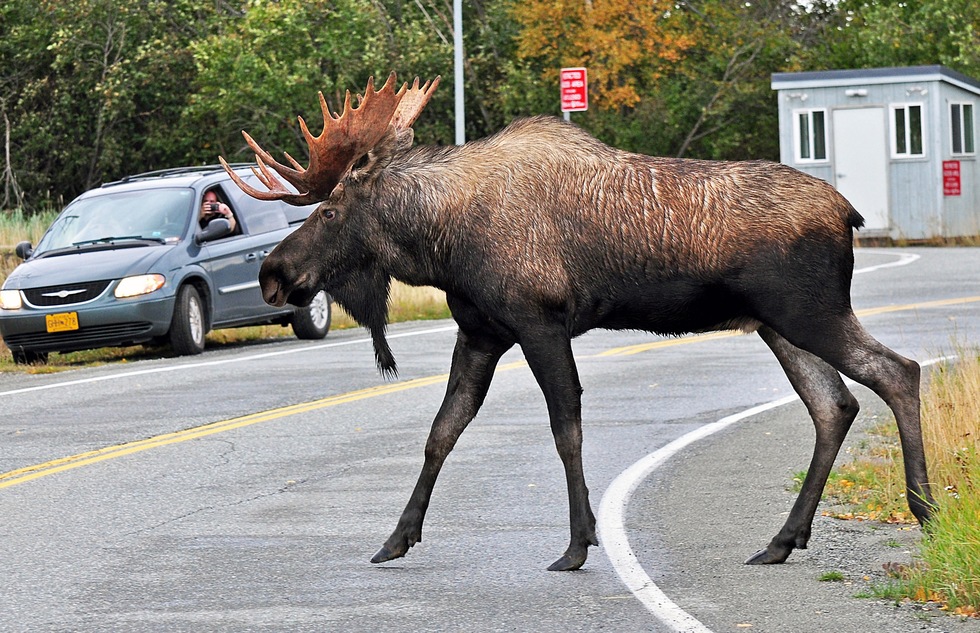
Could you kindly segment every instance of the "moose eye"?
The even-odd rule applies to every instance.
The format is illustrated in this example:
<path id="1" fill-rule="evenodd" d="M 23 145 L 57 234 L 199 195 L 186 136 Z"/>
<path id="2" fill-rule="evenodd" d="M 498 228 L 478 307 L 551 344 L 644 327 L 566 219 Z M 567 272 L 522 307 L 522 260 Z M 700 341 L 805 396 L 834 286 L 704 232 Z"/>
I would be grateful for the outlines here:
<path id="1" fill-rule="evenodd" d="M 353 165 L 352 168 L 354 170 L 358 170 L 366 166 L 370 159 L 370 154 L 368 153 L 359 158 Z"/>
<path id="2" fill-rule="evenodd" d="M 336 216 L 336 210 L 332 208 L 326 208 L 321 213 L 322 218 L 326 220 L 333 220 Z"/>

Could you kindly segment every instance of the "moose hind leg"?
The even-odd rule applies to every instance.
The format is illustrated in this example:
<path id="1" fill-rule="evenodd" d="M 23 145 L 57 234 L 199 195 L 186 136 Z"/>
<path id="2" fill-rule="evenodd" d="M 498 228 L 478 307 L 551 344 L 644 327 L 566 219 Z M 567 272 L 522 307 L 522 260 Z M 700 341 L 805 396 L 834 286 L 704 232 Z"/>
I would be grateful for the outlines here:
<path id="1" fill-rule="evenodd" d="M 858 402 L 846 387 L 837 371 L 821 359 L 794 346 L 770 328 L 762 327 L 758 332 L 777 358 L 794 388 L 806 406 L 816 428 L 816 440 L 813 456 L 801 490 L 784 526 L 766 547 L 749 558 L 745 564 L 771 564 L 784 562 L 794 548 L 805 549 L 810 536 L 813 518 L 830 472 L 846 435 L 859 410 Z"/>
<path id="2" fill-rule="evenodd" d="M 460 436 L 481 406 L 486 397 L 498 360 L 513 344 L 494 338 L 466 334 L 460 330 L 453 357 L 447 389 L 442 405 L 434 420 L 426 443 L 424 464 L 415 487 L 394 531 L 379 551 L 370 559 L 373 564 L 401 557 L 422 538 L 422 525 L 434 485 L 443 464 Z"/>
<path id="3" fill-rule="evenodd" d="M 875 340 L 862 326 L 852 312 L 835 327 L 832 332 L 816 338 L 807 343 L 807 348 L 834 366 L 838 371 L 875 392 L 891 409 L 896 420 L 902 448 L 909 507 L 920 523 L 924 525 L 935 507 L 929 486 L 921 431 L 920 408 L 920 366 L 914 361 L 903 357 Z"/>

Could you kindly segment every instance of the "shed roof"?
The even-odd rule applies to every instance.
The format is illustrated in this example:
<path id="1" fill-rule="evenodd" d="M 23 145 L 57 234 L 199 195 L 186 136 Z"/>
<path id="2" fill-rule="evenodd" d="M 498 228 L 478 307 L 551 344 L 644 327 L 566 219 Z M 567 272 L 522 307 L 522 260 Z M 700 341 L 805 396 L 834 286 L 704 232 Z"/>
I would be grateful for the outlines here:
<path id="1" fill-rule="evenodd" d="M 775 73 L 771 77 L 771 86 L 772 90 L 843 86 L 896 83 L 921 81 L 943 81 L 980 95 L 980 81 L 940 65 L 880 68 Z"/>

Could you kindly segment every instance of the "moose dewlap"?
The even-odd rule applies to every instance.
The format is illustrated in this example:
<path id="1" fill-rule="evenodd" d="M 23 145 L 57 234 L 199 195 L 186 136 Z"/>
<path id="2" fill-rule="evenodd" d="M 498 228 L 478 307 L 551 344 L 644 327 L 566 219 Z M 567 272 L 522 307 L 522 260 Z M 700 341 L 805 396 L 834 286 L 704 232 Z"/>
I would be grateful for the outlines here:
<path id="1" fill-rule="evenodd" d="M 581 568 L 597 538 L 582 466 L 581 389 L 570 340 L 592 328 L 639 329 L 665 334 L 731 329 L 756 331 L 770 348 L 810 412 L 817 431 L 813 458 L 799 496 L 782 530 L 747 563 L 779 563 L 807 544 L 815 511 L 830 469 L 859 407 L 840 374 L 871 388 L 894 412 L 902 440 L 910 508 L 922 523 L 934 505 L 929 492 L 919 422 L 919 366 L 875 341 L 858 322 L 850 305 L 853 233 L 864 220 L 830 185 L 783 165 L 761 161 L 735 163 L 657 158 L 625 152 L 605 145 L 576 126 L 548 116 L 518 120 L 491 137 L 454 147 L 413 146 L 412 126 L 440 81 L 397 88 L 394 72 L 379 90 L 371 79 L 355 108 L 349 93 L 340 114 L 330 112 L 322 95 L 323 130 L 317 137 L 299 120 L 310 150 L 307 169 L 286 154 L 290 166 L 280 164 L 245 133 L 258 161 L 255 173 L 267 190 L 253 188 L 228 171 L 251 196 L 297 204 L 321 203 L 316 212 L 269 255 L 261 268 L 260 283 L 268 303 L 304 305 L 325 289 L 372 334 L 379 369 L 392 375 L 397 367 L 385 337 L 390 280 L 442 289 L 459 328 L 446 396 L 432 424 L 421 474 L 397 526 L 371 562 L 401 558 L 421 537 L 423 520 L 440 467 L 485 399 L 498 359 L 514 345 L 519 345 L 545 397 L 556 446 L 564 466 L 569 496 L 570 544 L 549 570 Z"/>

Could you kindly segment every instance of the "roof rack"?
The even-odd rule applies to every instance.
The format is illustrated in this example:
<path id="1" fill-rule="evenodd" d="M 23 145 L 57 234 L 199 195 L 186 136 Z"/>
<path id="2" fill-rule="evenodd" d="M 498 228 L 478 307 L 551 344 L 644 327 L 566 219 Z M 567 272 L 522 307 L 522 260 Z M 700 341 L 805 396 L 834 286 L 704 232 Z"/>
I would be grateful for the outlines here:
<path id="1" fill-rule="evenodd" d="M 118 180 L 102 184 L 101 187 L 108 187 L 146 179 L 172 177 L 196 173 L 207 174 L 223 171 L 222 165 L 218 164 L 208 165 L 188 166 L 155 170 L 126 176 Z M 246 168 L 253 165 L 250 163 L 233 163 L 229 165 L 232 168 Z"/>

